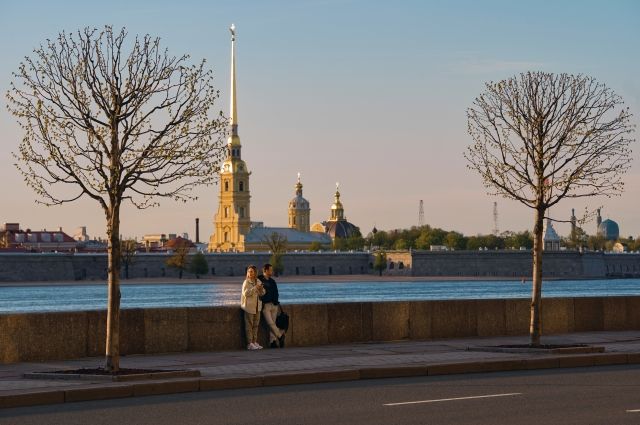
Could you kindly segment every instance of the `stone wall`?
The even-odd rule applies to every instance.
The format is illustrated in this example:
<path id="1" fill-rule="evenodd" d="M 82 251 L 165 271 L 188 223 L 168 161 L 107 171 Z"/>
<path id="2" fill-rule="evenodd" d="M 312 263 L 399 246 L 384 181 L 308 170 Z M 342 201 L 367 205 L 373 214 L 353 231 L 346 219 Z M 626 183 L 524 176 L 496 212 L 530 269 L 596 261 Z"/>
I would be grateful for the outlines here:
<path id="1" fill-rule="evenodd" d="M 440 276 L 495 277 L 530 278 L 532 274 L 532 251 L 504 251 L 413 251 L 412 270 L 413 276 Z M 584 278 L 628 277 L 640 277 L 640 254 L 613 254 L 598 252 L 559 251 L 543 253 L 543 276 L 549 278 L 579 279 Z"/>
<path id="2" fill-rule="evenodd" d="M 84 280 L 107 280 L 107 254 L 22 254 L 0 254 L 0 281 L 61 281 Z M 283 258 L 284 275 L 331 275 L 368 274 L 370 254 L 364 252 L 348 253 L 322 252 L 287 253 Z M 208 265 L 208 272 L 205 276 L 243 276 L 248 265 L 252 264 L 260 267 L 270 259 L 270 253 L 213 253 L 205 255 Z M 128 278 L 156 278 L 167 277 L 176 278 L 180 275 L 177 269 L 168 267 L 165 263 L 171 254 L 143 253 L 136 255 L 128 268 Z M 196 277 L 189 272 L 185 271 L 183 277 Z M 127 271 L 123 265 L 121 275 L 125 278 Z"/>
<path id="3" fill-rule="evenodd" d="M 287 346 L 310 346 L 371 341 L 422 340 L 481 336 L 528 335 L 529 299 L 497 299 L 493 300 L 466 300 L 346 303 L 294 305 L 285 307 L 291 319 L 287 340 Z M 242 310 L 237 306 L 218 307 L 121 310 L 121 351 L 122 355 L 194 351 L 238 350 L 244 348 Z M 0 314 L 0 363 L 58 360 L 103 355 L 105 344 L 106 314 L 103 310 L 79 312 L 12 314 Z M 543 335 L 585 331 L 640 330 L 640 297 L 543 298 L 541 309 Z M 267 344 L 267 329 L 261 325 L 258 339 L 262 345 Z"/>
<path id="4" fill-rule="evenodd" d="M 394 263 L 394 268 L 386 271 L 387 275 L 437 276 L 529 278 L 532 274 L 532 251 L 506 251 L 393 251 L 388 253 L 388 261 Z M 0 281 L 44 281 L 105 280 L 107 276 L 106 254 L 14 254 L 0 253 Z M 543 253 L 543 276 L 547 278 L 561 278 L 572 279 L 618 277 L 640 277 L 640 254 L 614 254 L 595 252 L 560 251 Z M 372 273 L 373 256 L 366 252 L 292 252 L 283 256 L 284 275 L 343 275 Z M 208 276 L 242 276 L 247 266 L 253 264 L 259 267 L 270 259 L 268 253 L 213 253 L 205 255 L 208 265 Z M 166 266 L 165 262 L 171 254 L 137 254 L 128 270 L 129 278 L 158 278 L 163 277 L 178 278 L 178 270 Z M 184 277 L 194 277 L 190 272 L 185 272 Z M 123 266 L 122 277 L 126 274 Z"/>

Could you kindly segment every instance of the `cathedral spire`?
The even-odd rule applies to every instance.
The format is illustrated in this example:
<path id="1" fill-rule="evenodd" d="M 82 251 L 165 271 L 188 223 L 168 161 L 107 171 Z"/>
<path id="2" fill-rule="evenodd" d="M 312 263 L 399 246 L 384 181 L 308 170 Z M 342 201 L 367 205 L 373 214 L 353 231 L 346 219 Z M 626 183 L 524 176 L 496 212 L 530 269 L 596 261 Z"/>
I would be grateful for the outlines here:
<path id="1" fill-rule="evenodd" d="M 236 28 L 233 23 L 230 28 L 231 36 L 231 84 L 230 107 L 230 116 L 231 134 L 229 138 L 229 144 L 240 145 L 240 140 L 238 136 L 238 117 L 237 110 L 236 87 L 236 69 L 235 50 Z"/>

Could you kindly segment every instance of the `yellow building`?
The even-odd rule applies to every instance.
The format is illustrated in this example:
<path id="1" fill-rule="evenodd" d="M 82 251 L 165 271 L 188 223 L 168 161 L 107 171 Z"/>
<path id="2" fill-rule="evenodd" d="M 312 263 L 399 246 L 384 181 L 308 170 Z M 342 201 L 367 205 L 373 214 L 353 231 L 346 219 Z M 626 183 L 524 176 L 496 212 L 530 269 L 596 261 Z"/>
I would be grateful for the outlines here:
<path id="1" fill-rule="evenodd" d="M 233 24 L 230 29 L 231 33 L 231 96 L 230 103 L 231 115 L 230 119 L 231 133 L 228 139 L 227 150 L 227 156 L 221 167 L 220 180 L 219 207 L 214 219 L 214 232 L 210 238 L 208 248 L 209 252 L 220 251 L 245 251 L 245 237 L 249 232 L 251 227 L 250 212 L 250 198 L 249 179 L 250 173 L 245 163 L 241 158 L 242 147 L 238 133 L 238 120 L 236 94 L 235 45 L 235 28 Z"/>
<path id="2" fill-rule="evenodd" d="M 342 205 L 339 200 L 340 193 L 336 190 L 336 202 L 332 207 L 332 214 L 329 222 L 310 227 L 310 204 L 302 195 L 302 185 L 299 173 L 295 189 L 295 197 L 289 202 L 288 215 L 288 227 L 264 227 L 261 222 L 251 222 L 250 213 L 250 191 L 249 178 L 251 174 L 241 156 L 242 147 L 238 133 L 238 120 L 236 94 L 235 40 L 236 36 L 235 26 L 231 25 L 231 65 L 230 134 L 227 145 L 227 155 L 221 166 L 220 175 L 219 206 L 214 218 L 214 232 L 209 239 L 208 252 L 227 252 L 264 251 L 269 250 L 269 242 L 275 232 L 282 239 L 286 239 L 287 250 L 308 250 L 313 246 L 325 249 L 331 246 L 332 238 L 348 233 L 352 225 L 344 219 Z"/>

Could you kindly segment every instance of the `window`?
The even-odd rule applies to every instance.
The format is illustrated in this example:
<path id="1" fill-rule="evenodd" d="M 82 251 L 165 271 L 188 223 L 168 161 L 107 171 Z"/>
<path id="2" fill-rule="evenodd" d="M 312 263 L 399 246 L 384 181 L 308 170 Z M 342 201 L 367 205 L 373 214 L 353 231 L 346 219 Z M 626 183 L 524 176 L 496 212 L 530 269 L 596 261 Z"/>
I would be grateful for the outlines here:
<path id="1" fill-rule="evenodd" d="M 228 232 L 224 232 L 224 242 L 228 242 L 229 238 Z"/>
<path id="2" fill-rule="evenodd" d="M 228 191 L 229 185 L 228 181 L 225 180 L 224 185 L 224 190 L 227 191 Z"/>
<path id="3" fill-rule="evenodd" d="M 240 218 L 245 218 L 245 208 L 240 206 L 239 211 Z"/>
<path id="4" fill-rule="evenodd" d="M 229 208 L 230 207 L 226 206 L 224 208 L 224 218 L 228 218 L 229 214 Z"/>
<path id="5" fill-rule="evenodd" d="M 244 191 L 244 185 L 243 181 L 240 181 L 239 184 L 239 191 L 242 191 L 240 192 Z"/>

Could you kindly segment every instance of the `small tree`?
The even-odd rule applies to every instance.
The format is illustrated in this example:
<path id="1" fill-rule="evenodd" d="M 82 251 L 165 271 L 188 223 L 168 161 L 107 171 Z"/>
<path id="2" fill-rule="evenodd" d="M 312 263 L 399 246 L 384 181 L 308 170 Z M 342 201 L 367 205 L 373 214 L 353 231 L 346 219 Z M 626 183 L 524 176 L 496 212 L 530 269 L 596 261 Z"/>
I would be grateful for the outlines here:
<path id="1" fill-rule="evenodd" d="M 381 251 L 377 252 L 374 258 L 374 262 L 373 266 L 374 270 L 378 271 L 379 272 L 379 276 L 381 276 L 383 271 L 387 269 L 387 257 L 385 252 L 379 252 Z"/>
<path id="2" fill-rule="evenodd" d="M 282 259 L 284 253 L 286 252 L 288 243 L 287 237 L 277 232 L 272 232 L 269 236 L 265 236 L 263 240 L 268 247 L 272 254 L 270 260 L 271 265 L 272 263 L 274 274 L 277 276 L 284 272 L 284 267 Z"/>
<path id="3" fill-rule="evenodd" d="M 125 271 L 125 278 L 129 280 L 129 267 L 133 264 L 135 260 L 135 256 L 137 252 L 137 241 L 133 239 L 126 239 L 121 241 L 121 262 L 124 267 Z"/>
<path id="4" fill-rule="evenodd" d="M 189 260 L 188 256 L 191 248 L 189 241 L 184 239 L 180 239 L 176 244 L 174 248 L 174 252 L 172 256 L 165 261 L 165 264 L 170 267 L 177 269 L 179 272 L 179 278 L 182 279 L 184 270 L 186 270 L 189 266 Z"/>
<path id="5" fill-rule="evenodd" d="M 108 263 L 108 294 L 105 369 L 112 372 L 119 371 L 120 251 L 120 212 L 123 202 L 128 201 L 139 209 L 158 205 L 157 196 L 184 201 L 196 198 L 189 193 L 196 186 L 215 182 L 218 163 L 224 151 L 223 138 L 226 121 L 221 115 L 212 116 L 211 110 L 219 93 L 212 87 L 212 72 L 204 68 L 204 61 L 197 65 L 188 65 L 188 55 L 174 57 L 160 46 L 160 39 L 146 36 L 129 40 L 125 29 L 116 32 L 108 25 L 103 31 L 87 28 L 74 34 L 62 33 L 38 48 L 19 67 L 7 96 L 10 110 L 18 120 L 25 134 L 16 153 L 17 165 L 26 182 L 37 194 L 37 201 L 50 206 L 74 201 L 84 196 L 93 199 L 100 205 L 106 220 Z"/>
<path id="6" fill-rule="evenodd" d="M 309 247 L 309 251 L 314 251 L 316 252 L 321 250 L 322 248 L 322 247 L 321 243 L 317 241 L 313 241 L 310 245 Z"/>
<path id="7" fill-rule="evenodd" d="M 208 264 L 204 255 L 202 252 L 198 251 L 191 260 L 190 267 L 189 269 L 191 273 L 195 274 L 198 280 L 200 275 L 205 275 L 208 271 Z"/>
<path id="8" fill-rule="evenodd" d="M 486 83 L 486 91 L 476 99 L 473 106 L 467 110 L 469 132 L 474 141 L 465 154 L 471 169 L 479 172 L 485 186 L 493 194 L 515 200 L 534 210 L 533 281 L 530 321 L 530 345 L 540 345 L 540 313 L 542 278 L 543 223 L 549 209 L 565 198 L 618 195 L 623 189 L 622 175 L 628 170 L 631 161 L 629 145 L 633 140 L 630 135 L 635 130 L 630 123 L 631 114 L 618 95 L 588 76 L 531 72 L 496 83 Z"/>

